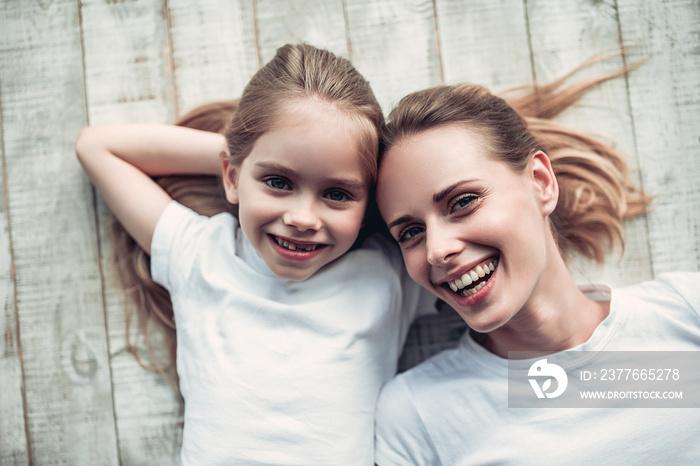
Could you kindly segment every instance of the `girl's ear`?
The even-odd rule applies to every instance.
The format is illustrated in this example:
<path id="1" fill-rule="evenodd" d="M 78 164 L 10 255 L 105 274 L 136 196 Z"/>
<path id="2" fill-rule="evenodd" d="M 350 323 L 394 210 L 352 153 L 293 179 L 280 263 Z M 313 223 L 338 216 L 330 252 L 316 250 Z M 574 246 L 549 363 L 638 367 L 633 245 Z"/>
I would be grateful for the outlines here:
<path id="1" fill-rule="evenodd" d="M 543 215 L 548 215 L 552 213 L 557 204 L 559 192 L 558 184 L 555 176 L 548 156 L 542 151 L 538 151 L 531 157 L 528 168 L 535 189 L 535 193 L 539 200 Z"/>
<path id="2" fill-rule="evenodd" d="M 225 195 L 228 202 L 232 204 L 238 204 L 239 200 L 238 193 L 238 175 L 239 171 L 237 167 L 233 165 L 224 159 L 222 162 L 222 173 Z"/>

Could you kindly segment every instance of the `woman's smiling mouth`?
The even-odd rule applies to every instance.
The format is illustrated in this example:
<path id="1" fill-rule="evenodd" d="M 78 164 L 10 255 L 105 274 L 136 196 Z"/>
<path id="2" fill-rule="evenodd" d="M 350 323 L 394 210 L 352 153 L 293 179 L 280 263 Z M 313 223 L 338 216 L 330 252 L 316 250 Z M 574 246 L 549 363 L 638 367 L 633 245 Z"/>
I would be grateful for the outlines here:
<path id="1" fill-rule="evenodd" d="M 498 264 L 498 260 L 499 256 L 494 256 L 482 262 L 473 268 L 463 273 L 460 278 L 448 281 L 442 283 L 441 286 L 452 290 L 456 294 L 463 297 L 467 297 L 473 295 L 481 289 L 491 277 L 491 276 Z"/>

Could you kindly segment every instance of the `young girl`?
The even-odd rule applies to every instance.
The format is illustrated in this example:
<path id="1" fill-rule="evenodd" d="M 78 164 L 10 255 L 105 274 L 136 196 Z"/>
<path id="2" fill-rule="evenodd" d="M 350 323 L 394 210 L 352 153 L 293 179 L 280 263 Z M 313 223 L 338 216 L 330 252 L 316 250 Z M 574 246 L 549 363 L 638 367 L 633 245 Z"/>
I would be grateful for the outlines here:
<path id="1" fill-rule="evenodd" d="M 368 85 L 348 61 L 306 45 L 287 45 L 250 80 L 224 135 L 171 126 L 139 125 L 85 128 L 77 141 L 76 152 L 91 180 L 130 235 L 150 255 L 152 277 L 170 292 L 177 331 L 177 369 L 185 405 L 182 464 L 311 464 L 364 465 L 373 463 L 373 427 L 376 399 L 381 385 L 393 374 L 407 328 L 417 309 L 429 301 L 402 271 L 401 256 L 376 236 L 350 252 L 364 221 L 376 175 L 376 156 L 382 113 Z M 150 176 L 181 174 L 222 174 L 226 199 L 237 206 L 237 218 L 227 212 L 206 218 L 174 201 Z"/>
<path id="2" fill-rule="evenodd" d="M 377 417 L 376 462 L 381 465 L 543 464 L 699 464 L 700 450 L 697 438 L 700 415 L 697 409 L 562 408 L 558 409 L 509 407 L 509 351 L 534 351 L 563 359 L 563 355 L 591 362 L 602 351 L 699 351 L 700 343 L 700 275 L 688 273 L 663 274 L 658 280 L 623 289 L 595 286 L 578 289 L 567 269 L 565 259 L 575 252 L 602 262 L 605 242 L 623 242 L 622 219 L 645 210 L 649 199 L 626 182 L 624 161 L 611 147 L 548 121 L 602 79 L 555 93 L 555 84 L 509 104 L 480 86 L 466 84 L 429 89 L 405 97 L 392 112 L 382 141 L 387 145 L 381 160 L 377 196 L 380 211 L 401 248 L 408 271 L 414 279 L 453 307 L 476 333 L 466 333 L 457 348 L 442 353 L 393 379 L 381 393 Z M 519 374 L 533 399 L 526 378 L 542 367 L 540 357 L 516 362 L 515 367 L 531 368 Z M 696 365 L 682 372 L 688 387 L 698 389 Z M 561 369 L 575 375 L 575 363 Z M 626 387 L 612 383 L 607 389 Z"/>

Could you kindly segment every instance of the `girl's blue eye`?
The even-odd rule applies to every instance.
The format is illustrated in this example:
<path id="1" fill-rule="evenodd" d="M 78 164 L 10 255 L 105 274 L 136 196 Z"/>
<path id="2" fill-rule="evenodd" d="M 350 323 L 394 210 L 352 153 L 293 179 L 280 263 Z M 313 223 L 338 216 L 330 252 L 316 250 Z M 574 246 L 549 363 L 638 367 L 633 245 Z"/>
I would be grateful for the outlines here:
<path id="1" fill-rule="evenodd" d="M 345 192 L 335 190 L 337 191 L 331 191 L 326 194 L 326 197 L 331 200 L 337 202 L 341 202 L 346 201 L 350 198 L 349 197 Z"/>
<path id="2" fill-rule="evenodd" d="M 281 178 L 270 178 L 266 180 L 265 179 L 266 184 L 272 188 L 278 190 L 282 190 L 289 189 L 290 187 L 288 182 Z"/>
<path id="3" fill-rule="evenodd" d="M 401 243 L 408 241 L 422 233 L 425 230 L 421 227 L 413 226 L 404 230 L 400 233 L 398 238 L 398 242 Z"/>

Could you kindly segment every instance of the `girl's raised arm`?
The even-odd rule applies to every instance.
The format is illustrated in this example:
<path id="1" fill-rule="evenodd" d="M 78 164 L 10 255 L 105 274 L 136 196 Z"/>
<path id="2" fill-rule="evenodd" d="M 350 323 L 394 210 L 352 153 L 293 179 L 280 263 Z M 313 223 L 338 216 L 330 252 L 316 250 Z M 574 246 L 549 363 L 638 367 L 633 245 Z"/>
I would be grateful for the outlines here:
<path id="1" fill-rule="evenodd" d="M 150 176 L 178 174 L 217 174 L 221 172 L 220 152 L 224 150 L 225 138 L 220 134 L 167 125 L 120 125 L 88 127 L 82 130 L 76 143 L 76 154 L 90 179 L 119 221 L 140 246 L 150 254 L 151 239 L 158 219 L 171 198 Z"/>

